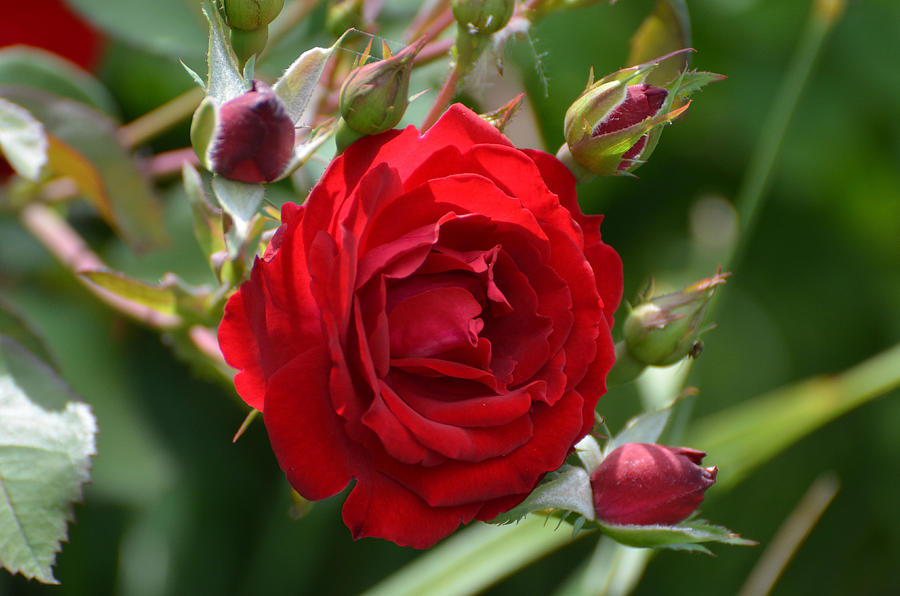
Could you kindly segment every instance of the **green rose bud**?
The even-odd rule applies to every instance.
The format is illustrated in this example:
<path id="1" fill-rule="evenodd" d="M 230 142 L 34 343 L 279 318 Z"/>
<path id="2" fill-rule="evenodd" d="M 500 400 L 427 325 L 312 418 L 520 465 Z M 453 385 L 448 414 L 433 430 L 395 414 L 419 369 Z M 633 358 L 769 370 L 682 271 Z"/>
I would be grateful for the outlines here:
<path id="1" fill-rule="evenodd" d="M 233 29 L 254 30 L 267 25 L 276 18 L 283 8 L 284 0 L 223 0 L 224 10 L 228 25 Z"/>
<path id="2" fill-rule="evenodd" d="M 251 56 L 261 53 L 268 41 L 268 26 L 263 26 L 253 30 L 230 29 L 230 42 L 242 68 L 243 66 Z"/>
<path id="3" fill-rule="evenodd" d="M 653 61 L 614 72 L 595 82 L 591 80 L 586 89 L 571 105 L 565 114 L 565 143 L 558 157 L 575 169 L 581 168 L 594 175 L 606 176 L 628 174 L 645 162 L 655 148 L 664 125 L 681 115 L 689 106 L 688 96 L 704 85 L 725 78 L 720 75 L 691 71 L 684 72 L 663 87 L 646 83 L 647 76 L 666 59 L 690 50 L 681 50 L 659 57 Z"/>
<path id="4" fill-rule="evenodd" d="M 712 277 L 702 280 L 676 293 L 656 297 L 635 307 L 628 315 L 624 324 L 624 339 L 629 354 L 636 360 L 646 365 L 657 366 L 666 366 L 675 363 L 691 353 L 702 331 L 701 327 L 707 307 L 716 287 L 724 283 L 728 274 L 718 273 Z"/>
<path id="5" fill-rule="evenodd" d="M 451 6 L 454 17 L 461 27 L 466 27 L 472 34 L 492 34 L 503 28 L 509 21 L 513 14 L 515 6 L 515 0 L 453 0 Z"/>
<path id="6" fill-rule="evenodd" d="M 364 135 L 371 135 L 389 130 L 399 123 L 408 105 L 409 80 L 413 65 L 413 59 L 425 45 L 425 38 L 421 38 L 397 54 L 386 59 L 362 66 L 352 71 L 343 84 L 340 94 L 340 110 L 346 124 L 355 131 Z"/>

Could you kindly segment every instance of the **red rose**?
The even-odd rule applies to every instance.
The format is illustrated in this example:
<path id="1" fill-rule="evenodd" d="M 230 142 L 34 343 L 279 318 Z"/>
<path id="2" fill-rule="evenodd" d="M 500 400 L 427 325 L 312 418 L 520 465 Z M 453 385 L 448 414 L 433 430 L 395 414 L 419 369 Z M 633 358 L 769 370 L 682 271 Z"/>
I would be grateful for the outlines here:
<path id="1" fill-rule="evenodd" d="M 285 204 L 280 228 L 247 282 L 228 301 L 218 337 L 227 361 L 240 371 L 235 378 L 236 389 L 248 404 L 262 411 L 273 449 L 292 486 L 307 499 L 320 500 L 342 491 L 354 477 L 356 482 L 343 507 L 343 518 L 355 537 L 374 536 L 422 549 L 473 519 L 488 520 L 520 503 L 548 471 L 555 470 L 594 423 L 594 408 L 614 359 L 609 328 L 622 291 L 621 263 L 616 253 L 600 240 L 598 216 L 584 216 L 577 205 L 573 177 L 559 161 L 543 152 L 517 149 L 504 136 L 466 108 L 456 104 L 422 137 L 414 127 L 362 138 L 334 160 L 304 205 Z"/>

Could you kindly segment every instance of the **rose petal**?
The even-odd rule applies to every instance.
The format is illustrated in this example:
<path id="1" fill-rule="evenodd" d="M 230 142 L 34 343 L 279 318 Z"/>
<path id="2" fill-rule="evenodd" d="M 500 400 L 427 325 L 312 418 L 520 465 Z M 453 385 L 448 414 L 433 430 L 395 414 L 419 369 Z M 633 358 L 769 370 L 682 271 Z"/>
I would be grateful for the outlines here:
<path id="1" fill-rule="evenodd" d="M 577 392 L 569 392 L 552 407 L 536 403 L 533 408 L 532 419 L 534 427 L 532 440 L 506 456 L 475 463 L 451 461 L 431 468 L 404 466 L 390 459 L 377 456 L 375 461 L 378 468 L 417 494 L 433 507 L 444 507 L 481 502 L 514 494 L 530 492 L 547 471 L 554 470 L 561 465 L 579 436 L 582 426 L 583 400 Z"/>
<path id="2" fill-rule="evenodd" d="M 326 498 L 343 490 L 354 474 L 352 463 L 356 458 L 327 396 L 329 392 L 327 384 L 331 364 L 328 356 L 319 345 L 300 353 L 271 377 L 266 391 L 264 420 L 274 452 L 291 485 L 307 498 L 315 500 Z"/>
<path id="3" fill-rule="evenodd" d="M 390 540 L 401 546 L 423 549 L 428 548 L 451 533 L 460 525 L 471 521 L 480 508 L 480 504 L 469 504 L 456 507 L 432 508 L 420 498 L 396 482 L 372 469 L 360 477 L 343 506 L 343 519 L 355 539 L 371 536 Z"/>
<path id="4" fill-rule="evenodd" d="M 470 293 L 460 288 L 448 287 L 433 289 L 406 299 L 397 305 L 388 315 L 390 334 L 391 355 L 396 357 L 411 356 L 432 356 L 464 343 L 475 345 L 484 322 L 477 318 L 482 309 L 478 301 L 474 299 Z"/>
<path id="5" fill-rule="evenodd" d="M 388 406 L 397 418 L 413 435 L 423 445 L 457 462 L 479 462 L 487 459 L 506 455 L 527 442 L 532 436 L 533 426 L 529 416 L 524 415 L 506 424 L 485 428 L 472 427 L 466 428 L 442 423 L 426 418 L 413 409 L 386 383 L 381 382 L 381 394 Z"/>

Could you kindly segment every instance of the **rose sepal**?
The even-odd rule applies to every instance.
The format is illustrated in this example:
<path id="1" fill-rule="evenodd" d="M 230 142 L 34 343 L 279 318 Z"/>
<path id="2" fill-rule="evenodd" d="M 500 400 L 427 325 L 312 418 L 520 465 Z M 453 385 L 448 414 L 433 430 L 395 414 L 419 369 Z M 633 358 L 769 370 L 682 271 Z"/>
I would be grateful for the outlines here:
<path id="1" fill-rule="evenodd" d="M 659 548 L 699 552 L 712 555 L 711 551 L 701 544 L 710 542 L 741 546 L 755 546 L 757 542 L 744 538 L 724 527 L 711 524 L 707 520 L 696 518 L 674 526 L 656 525 L 645 526 L 635 525 L 618 525 L 597 521 L 584 525 L 587 529 L 593 524 L 603 533 L 620 543 L 628 546 L 646 548 Z"/>

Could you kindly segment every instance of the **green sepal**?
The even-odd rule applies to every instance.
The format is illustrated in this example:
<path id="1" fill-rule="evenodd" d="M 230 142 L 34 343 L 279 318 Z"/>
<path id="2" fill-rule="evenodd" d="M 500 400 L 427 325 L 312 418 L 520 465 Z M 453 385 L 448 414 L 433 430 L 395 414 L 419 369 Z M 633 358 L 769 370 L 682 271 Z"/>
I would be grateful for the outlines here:
<path id="1" fill-rule="evenodd" d="M 700 543 L 719 543 L 742 546 L 755 546 L 757 542 L 746 539 L 724 527 L 713 525 L 703 519 L 694 519 L 675 526 L 665 526 L 659 525 L 647 526 L 606 524 L 602 522 L 594 522 L 601 531 L 618 542 L 627 546 L 647 548 L 662 548 L 678 550 L 686 550 L 713 554 Z"/>

